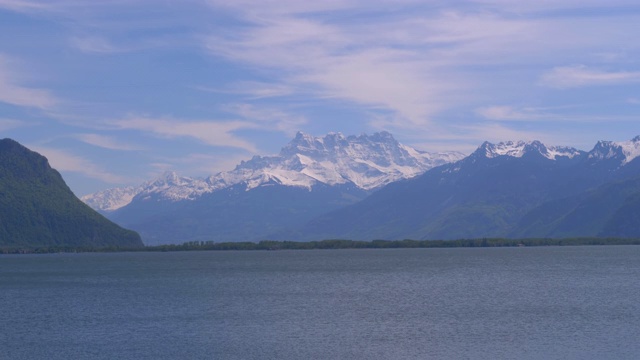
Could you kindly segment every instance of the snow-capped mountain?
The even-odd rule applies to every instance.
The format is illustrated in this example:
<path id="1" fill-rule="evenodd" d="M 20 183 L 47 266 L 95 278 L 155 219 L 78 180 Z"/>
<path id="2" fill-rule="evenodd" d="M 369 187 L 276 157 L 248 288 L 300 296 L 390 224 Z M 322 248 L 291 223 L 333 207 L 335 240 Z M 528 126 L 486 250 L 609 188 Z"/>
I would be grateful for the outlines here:
<path id="1" fill-rule="evenodd" d="M 300 133 L 275 156 L 257 156 L 238 165 L 235 169 L 202 179 L 194 179 L 171 173 L 133 189 L 119 189 L 98 194 L 84 201 L 100 204 L 109 218 L 120 225 L 138 231 L 147 244 L 179 243 L 186 241 L 257 241 L 267 239 L 292 240 L 317 240 L 329 238 L 368 239 L 444 239 L 486 237 L 548 237 L 617 235 L 640 236 L 640 227 L 634 228 L 640 209 L 640 193 L 637 186 L 640 181 L 640 136 L 625 142 L 600 141 L 589 153 L 568 147 L 547 146 L 538 141 L 490 143 L 486 142 L 467 158 L 457 153 L 429 154 L 401 145 L 388 133 L 345 137 L 340 134 L 329 134 L 320 138 Z M 410 177 L 401 183 L 393 181 Z"/>
<path id="2" fill-rule="evenodd" d="M 157 179 L 149 181 L 137 187 L 111 189 L 84 196 L 80 199 L 95 209 L 108 212 L 116 210 L 131 203 L 136 198 L 158 197 L 169 201 L 193 200 L 205 194 L 242 184 L 248 191 L 257 187 L 275 184 L 305 188 L 311 190 L 315 185 L 322 184 L 327 185 L 352 184 L 363 190 L 372 190 L 398 180 L 414 177 L 433 167 L 462 159 L 464 155 L 457 152 L 431 153 L 417 150 L 399 143 L 387 132 L 382 132 L 371 135 L 350 136 L 346 137 L 340 133 L 330 133 L 323 137 L 316 137 L 298 132 L 293 140 L 275 156 L 255 156 L 251 159 L 240 164 L 233 170 L 216 174 L 204 179 L 182 177 L 173 172 L 169 172 Z"/>
<path id="3" fill-rule="evenodd" d="M 620 161 L 620 165 L 625 165 L 640 156 L 640 135 L 631 140 L 622 142 L 608 141 L 599 141 L 591 151 L 587 152 L 570 147 L 560 146 L 546 146 L 539 141 L 519 141 L 515 142 L 511 141 L 494 144 L 489 142 L 483 143 L 474 154 L 478 154 L 488 158 L 494 158 L 499 156 L 522 157 L 524 154 L 537 153 L 551 160 L 556 160 L 562 157 L 572 159 L 576 157 L 586 156 L 588 159 L 601 160 L 616 159 Z"/>
<path id="4" fill-rule="evenodd" d="M 538 153 L 551 160 L 555 160 L 561 157 L 572 158 L 583 155 L 585 152 L 570 147 L 556 146 L 547 147 L 539 141 L 529 141 L 531 142 L 519 141 L 517 142 L 509 141 L 507 142 L 501 142 L 497 144 L 486 142 L 478 149 L 478 152 L 488 158 L 494 158 L 500 156 L 522 157 L 524 154 L 534 152 Z"/>
<path id="5" fill-rule="evenodd" d="M 94 209 L 105 212 L 113 211 L 128 205 L 138 195 L 142 198 L 149 197 L 155 195 L 159 196 L 164 199 L 172 201 L 187 200 L 192 200 L 205 193 L 211 192 L 212 188 L 206 180 L 195 178 L 183 177 L 172 171 L 168 171 L 157 178 L 146 182 L 138 186 L 133 186 L 109 189 L 91 194 L 81 197 L 81 200 Z"/>
<path id="6" fill-rule="evenodd" d="M 127 187 L 110 189 L 98 192 L 93 194 L 82 196 L 81 200 L 94 209 L 101 211 L 112 211 L 127 205 L 132 201 L 133 197 L 142 191 L 142 187 L 136 187 L 131 186 Z"/>
<path id="7" fill-rule="evenodd" d="M 429 170 L 423 174 L 400 184 L 391 184 L 358 202 L 319 216 L 296 231 L 298 238 L 309 240 L 330 239 L 368 240 L 373 239 L 453 239 L 491 237 L 553 237 L 640 236 L 640 136 L 625 142 L 601 141 L 589 152 L 563 147 L 548 147 L 539 142 L 508 142 L 493 144 L 486 142 L 466 159 Z"/>
<path id="8" fill-rule="evenodd" d="M 599 141 L 594 148 L 587 156 L 591 159 L 617 159 L 621 160 L 623 164 L 629 163 L 634 159 L 640 156 L 640 136 L 637 136 L 629 141 L 622 142 L 604 141 Z"/>
<path id="9" fill-rule="evenodd" d="M 376 133 L 370 136 L 364 135 L 346 137 L 340 133 L 331 133 L 321 138 L 298 132 L 295 138 L 276 156 L 256 156 L 249 161 L 243 162 L 232 171 L 221 173 L 210 177 L 206 180 L 216 189 L 245 182 L 248 190 L 272 182 L 285 185 L 311 188 L 318 183 L 330 185 L 352 183 L 363 190 L 371 190 L 400 179 L 411 178 L 433 167 L 461 159 L 464 155 L 456 152 L 442 153 L 429 153 L 420 151 L 398 143 L 389 132 Z"/>

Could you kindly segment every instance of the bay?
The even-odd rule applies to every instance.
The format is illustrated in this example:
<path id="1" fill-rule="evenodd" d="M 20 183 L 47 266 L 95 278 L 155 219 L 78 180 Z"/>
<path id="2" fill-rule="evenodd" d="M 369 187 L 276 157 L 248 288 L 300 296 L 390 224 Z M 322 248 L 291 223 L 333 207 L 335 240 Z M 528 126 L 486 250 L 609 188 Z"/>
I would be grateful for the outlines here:
<path id="1" fill-rule="evenodd" d="M 225 251 L 157 253 L 98 253 L 0 256 L 0 359 L 436 359 L 568 359 L 637 358 L 640 348 L 640 246 L 581 246 L 575 247 L 333 250 L 293 251 Z"/>

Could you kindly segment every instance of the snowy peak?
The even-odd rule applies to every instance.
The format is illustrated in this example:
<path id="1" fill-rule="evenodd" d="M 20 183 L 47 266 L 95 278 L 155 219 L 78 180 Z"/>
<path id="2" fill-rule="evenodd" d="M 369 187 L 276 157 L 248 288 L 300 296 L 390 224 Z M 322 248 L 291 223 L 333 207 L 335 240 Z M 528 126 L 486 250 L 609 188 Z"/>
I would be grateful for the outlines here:
<path id="1" fill-rule="evenodd" d="M 568 147 L 556 146 L 548 147 L 539 141 L 538 140 L 529 142 L 521 141 L 515 142 L 511 141 L 494 144 L 487 142 L 483 143 L 476 151 L 475 154 L 488 158 L 495 158 L 501 156 L 506 156 L 519 158 L 524 156 L 526 154 L 538 154 L 550 160 L 556 160 L 561 157 L 573 158 L 574 157 L 583 154 L 583 152 L 574 148 Z"/>
<path id="2" fill-rule="evenodd" d="M 137 187 L 129 186 L 131 187 L 114 188 L 83 196 L 80 199 L 92 208 L 99 211 L 113 211 L 129 204 L 136 195 L 142 190 L 141 187 Z"/>
<path id="3" fill-rule="evenodd" d="M 330 133 L 323 137 L 316 137 L 298 132 L 293 140 L 281 150 L 277 156 L 256 156 L 250 160 L 242 163 L 232 172 L 215 175 L 208 180 L 218 184 L 225 183 L 229 184 L 241 182 L 246 183 L 248 190 L 266 183 L 276 183 L 291 186 L 305 187 L 310 189 L 317 183 L 332 185 L 351 183 L 362 189 L 370 190 L 400 179 L 413 177 L 435 166 L 460 159 L 465 155 L 458 153 L 437 153 L 433 154 L 419 151 L 398 143 L 389 132 L 376 133 L 370 136 L 365 134 L 346 137 L 340 133 Z"/>
<path id="4" fill-rule="evenodd" d="M 94 209 L 107 212 L 116 210 L 129 204 L 136 198 L 147 199 L 154 196 L 160 199 L 164 199 L 172 201 L 185 200 L 192 200 L 205 193 L 210 192 L 211 186 L 204 180 L 180 176 L 175 172 L 169 171 L 156 178 L 146 182 L 141 185 L 136 187 L 132 186 L 121 188 L 114 188 L 83 196 L 80 199 Z"/>
<path id="5" fill-rule="evenodd" d="M 148 187 L 161 188 L 165 188 L 173 186 L 184 186 L 190 183 L 192 179 L 184 177 L 179 176 L 176 172 L 172 171 L 167 171 L 157 178 L 146 183 Z"/>
<path id="6" fill-rule="evenodd" d="M 588 157 L 591 159 L 603 160 L 610 159 L 618 159 L 623 165 L 628 163 L 640 156 L 640 136 L 636 136 L 632 140 L 623 142 L 603 141 L 599 141 L 594 148 L 594 149 L 589 152 Z"/>
<path id="7" fill-rule="evenodd" d="M 621 147 L 614 142 L 610 141 L 598 141 L 594 148 L 589 152 L 588 157 L 590 159 L 603 160 L 617 158 L 623 160 L 624 156 Z"/>
<path id="8" fill-rule="evenodd" d="M 317 138 L 299 131 L 293 140 L 286 146 L 282 149 L 280 155 L 285 155 L 298 152 L 301 153 L 314 153 L 326 150 L 325 143 L 327 139 L 327 143 L 336 142 L 345 138 L 341 133 L 332 133 L 328 134 L 323 138 Z"/>
<path id="9" fill-rule="evenodd" d="M 95 208 L 106 211 L 112 211 L 126 205 L 132 201 L 154 199 L 164 199 L 172 201 L 194 200 L 204 194 L 227 188 L 236 185 L 243 185 L 247 191 L 258 187 L 276 184 L 306 188 L 310 190 L 317 184 L 335 185 L 342 184 L 352 184 L 364 190 L 375 189 L 397 180 L 414 177 L 433 167 L 462 159 L 464 155 L 456 152 L 434 153 L 423 152 L 401 144 L 388 132 L 346 137 L 340 133 L 330 133 L 322 137 L 315 137 L 299 131 L 292 140 L 276 156 L 255 156 L 247 161 L 243 161 L 233 170 L 216 174 L 204 179 L 182 177 L 174 172 L 167 172 L 156 179 L 147 182 L 136 188 L 112 189 L 83 197 L 83 201 Z"/>
<path id="10" fill-rule="evenodd" d="M 628 163 L 640 156 L 640 136 L 636 136 L 636 137 L 629 141 L 616 143 L 620 146 L 625 157 L 624 164 Z"/>
<path id="11" fill-rule="evenodd" d="M 159 196 L 160 198 L 174 201 L 181 200 L 192 200 L 200 196 L 205 193 L 210 192 L 210 185 L 204 180 L 195 178 L 183 177 L 172 171 L 168 171 L 159 177 L 153 180 L 147 182 L 142 185 L 140 191 L 137 195 L 139 197 L 148 198 L 154 195 Z"/>

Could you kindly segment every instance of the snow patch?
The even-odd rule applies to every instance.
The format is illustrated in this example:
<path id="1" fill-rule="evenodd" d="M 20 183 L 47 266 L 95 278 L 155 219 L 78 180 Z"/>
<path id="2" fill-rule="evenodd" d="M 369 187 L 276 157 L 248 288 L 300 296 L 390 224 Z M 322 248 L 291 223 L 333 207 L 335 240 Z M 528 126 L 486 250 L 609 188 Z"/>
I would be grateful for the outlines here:
<path id="1" fill-rule="evenodd" d="M 627 164 L 636 158 L 640 156 L 640 137 L 637 137 L 630 141 L 616 143 L 616 145 L 620 146 L 625 157 L 623 164 Z"/>
<path id="2" fill-rule="evenodd" d="M 481 146 L 487 158 L 494 158 L 500 156 L 507 156 L 519 158 L 530 152 L 536 152 L 551 160 L 556 160 L 560 157 L 572 158 L 583 153 L 582 151 L 569 147 L 556 146 L 548 147 L 538 141 L 528 141 L 530 142 L 520 141 L 517 142 L 509 141 L 507 142 L 501 142 L 497 144 L 493 144 L 486 142 Z"/>
<path id="3" fill-rule="evenodd" d="M 333 185 L 352 183 L 359 188 L 367 190 L 375 189 L 395 181 L 416 176 L 436 166 L 462 159 L 464 155 L 456 152 L 444 153 L 426 153 L 398 143 L 389 132 L 346 137 L 340 133 L 330 133 L 323 137 L 316 137 L 298 132 L 293 140 L 274 156 L 255 156 L 250 160 L 241 162 L 234 170 L 219 173 L 204 179 L 182 177 L 174 172 L 169 172 L 136 188 L 129 189 L 126 195 L 123 189 L 113 189 L 83 197 L 83 201 L 95 208 L 107 207 L 111 210 L 115 210 L 134 201 L 136 196 L 145 197 L 152 195 L 171 201 L 195 200 L 204 194 L 224 189 L 237 184 L 245 184 L 247 191 L 261 186 L 277 184 L 299 187 L 310 189 L 318 183 Z"/>

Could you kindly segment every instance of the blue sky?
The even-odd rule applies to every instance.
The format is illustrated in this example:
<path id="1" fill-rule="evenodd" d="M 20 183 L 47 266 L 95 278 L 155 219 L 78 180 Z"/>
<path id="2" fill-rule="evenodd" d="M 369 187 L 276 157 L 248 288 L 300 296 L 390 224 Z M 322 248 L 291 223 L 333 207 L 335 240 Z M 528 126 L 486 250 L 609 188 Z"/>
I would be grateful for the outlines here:
<path id="1" fill-rule="evenodd" d="M 78 196 L 116 186 L 140 183 L 171 169 L 188 176 L 203 176 L 233 168 L 241 159 L 276 153 L 299 130 L 318 136 L 334 131 L 352 135 L 387 130 L 401 142 L 426 151 L 456 150 L 469 153 L 484 141 L 540 140 L 549 145 L 570 145 L 587 151 L 599 140 L 627 140 L 640 134 L 640 6 L 636 0 L 505 1 L 501 0 L 452 1 L 382 1 L 328 0 L 320 2 L 283 0 L 185 1 L 109 0 L 0 0 L 0 137 L 10 137 L 47 156 Z"/>

